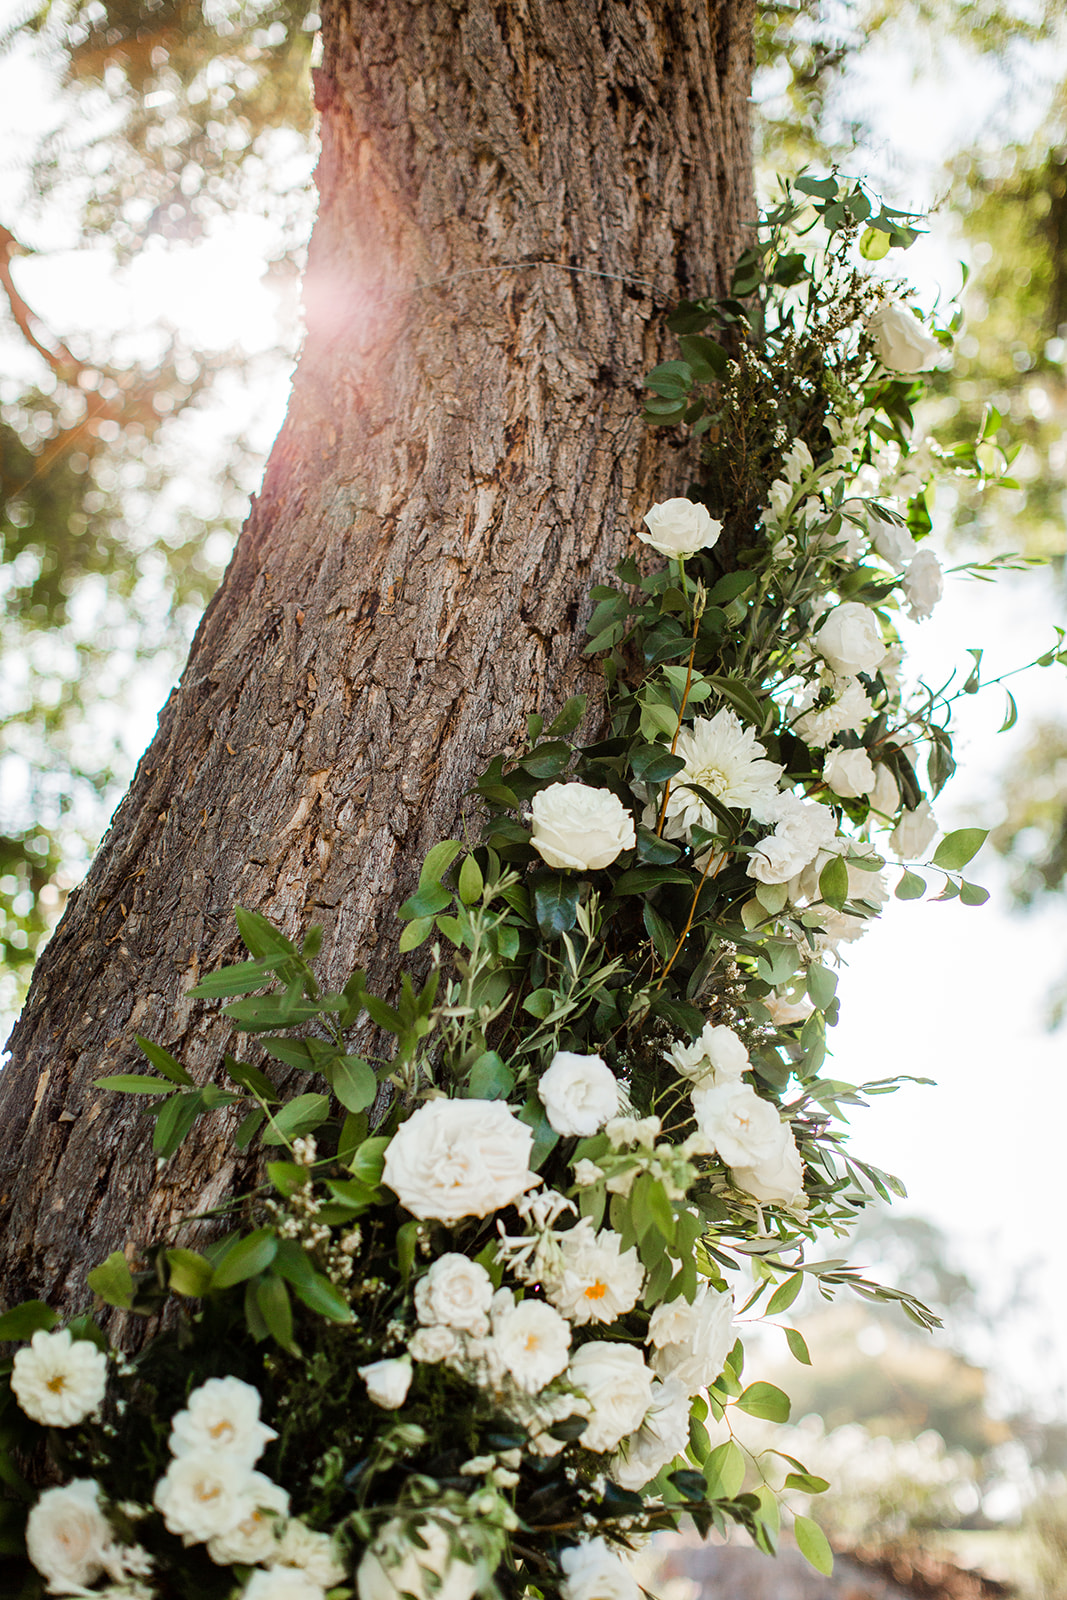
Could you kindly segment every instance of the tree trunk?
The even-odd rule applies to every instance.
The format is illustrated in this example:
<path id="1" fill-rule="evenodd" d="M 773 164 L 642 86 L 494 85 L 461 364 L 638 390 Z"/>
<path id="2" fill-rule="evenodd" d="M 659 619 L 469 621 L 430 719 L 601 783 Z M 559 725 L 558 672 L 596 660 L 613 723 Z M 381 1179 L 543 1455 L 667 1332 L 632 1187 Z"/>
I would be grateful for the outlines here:
<path id="1" fill-rule="evenodd" d="M 752 0 L 384 0 L 363 6 L 335 0 L 323 6 L 325 57 L 316 81 L 324 146 L 317 176 L 321 200 L 306 280 L 308 335 L 287 418 L 229 570 L 198 631 L 186 670 L 92 867 L 40 962 L 0 1086 L 4 1139 L 0 1276 L 7 1304 L 32 1293 L 68 1309 L 84 1296 L 83 1271 L 118 1245 L 151 1239 L 178 1216 L 217 1203 L 233 1183 L 232 1149 L 220 1112 L 157 1174 L 136 1102 L 93 1089 L 97 1075 L 138 1068 L 137 1032 L 168 1045 L 201 1082 L 217 1074 L 230 1029 L 187 992 L 203 970 L 235 956 L 234 903 L 260 909 L 294 934 L 323 923 L 326 981 L 341 981 L 356 961 L 386 993 L 397 976 L 395 907 L 412 890 L 426 848 L 460 829 L 472 772 L 520 735 L 527 712 L 554 708 L 591 677 L 581 658 L 588 586 L 609 576 L 647 504 L 685 489 L 685 468 L 668 434 L 646 434 L 638 417 L 641 374 L 667 354 L 660 313 L 680 293 L 722 292 L 751 214 L 748 138 Z"/>

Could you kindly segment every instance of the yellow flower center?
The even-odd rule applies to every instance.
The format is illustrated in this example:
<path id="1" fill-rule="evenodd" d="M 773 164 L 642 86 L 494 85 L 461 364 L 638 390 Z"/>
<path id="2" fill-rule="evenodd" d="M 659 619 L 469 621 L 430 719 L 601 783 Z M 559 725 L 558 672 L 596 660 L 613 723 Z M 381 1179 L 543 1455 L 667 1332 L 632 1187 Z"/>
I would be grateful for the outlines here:
<path id="1" fill-rule="evenodd" d="M 47 1382 L 46 1386 L 49 1391 L 55 1394 L 61 1393 L 67 1387 L 67 1382 L 66 1375 L 62 1373 L 55 1373 Z"/>
<path id="2" fill-rule="evenodd" d="M 584 1291 L 584 1297 L 590 1300 L 600 1300 L 607 1294 L 607 1286 L 604 1282 L 597 1280 Z"/>

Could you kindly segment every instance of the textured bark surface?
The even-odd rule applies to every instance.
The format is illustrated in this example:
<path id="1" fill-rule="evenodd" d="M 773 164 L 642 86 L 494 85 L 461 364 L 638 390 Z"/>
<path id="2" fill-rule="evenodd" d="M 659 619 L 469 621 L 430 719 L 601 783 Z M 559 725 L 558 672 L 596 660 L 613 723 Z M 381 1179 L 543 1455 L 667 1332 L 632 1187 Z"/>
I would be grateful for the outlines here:
<path id="1" fill-rule="evenodd" d="M 383 0 L 362 4 L 324 5 L 325 54 L 316 89 L 322 118 L 321 201 L 305 288 L 309 333 L 286 422 L 226 578 L 201 623 L 186 670 L 89 874 L 42 958 L 0 1082 L 3 1303 L 36 1293 L 58 1304 L 79 1300 L 84 1269 L 116 1246 L 152 1238 L 176 1216 L 215 1203 L 234 1178 L 220 1114 L 158 1174 L 135 1102 L 91 1088 L 98 1074 L 138 1068 L 137 1032 L 171 1047 L 200 1081 L 217 1074 L 229 1030 L 187 992 L 202 970 L 234 957 L 233 903 L 260 909 L 295 934 L 322 922 L 327 981 L 364 962 L 380 993 L 395 981 L 396 906 L 413 888 L 424 851 L 459 828 L 472 771 L 519 735 L 527 712 L 555 708 L 591 676 L 581 661 L 588 586 L 609 576 L 648 503 L 685 488 L 685 468 L 669 438 L 645 433 L 638 419 L 640 378 L 666 351 L 659 312 L 680 293 L 722 292 L 751 214 L 747 103 L 751 65 L 751 0 Z"/>

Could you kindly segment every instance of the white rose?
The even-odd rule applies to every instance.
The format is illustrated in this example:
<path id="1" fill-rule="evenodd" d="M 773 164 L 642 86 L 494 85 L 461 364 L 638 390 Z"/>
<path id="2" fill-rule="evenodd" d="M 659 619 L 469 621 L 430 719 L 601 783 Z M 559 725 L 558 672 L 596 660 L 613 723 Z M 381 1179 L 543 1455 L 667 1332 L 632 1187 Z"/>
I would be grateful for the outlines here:
<path id="1" fill-rule="evenodd" d="M 727 1357 L 734 1343 L 732 1294 L 717 1292 L 704 1283 L 691 1304 L 680 1297 L 655 1309 L 649 1322 L 649 1339 L 655 1348 L 651 1363 L 657 1375 L 677 1383 L 689 1397 L 712 1384 L 722 1371 Z"/>
<path id="2" fill-rule="evenodd" d="M 809 859 L 803 846 L 795 839 L 777 831 L 764 838 L 750 853 L 746 865 L 746 875 L 766 884 L 786 883 L 801 871 Z"/>
<path id="3" fill-rule="evenodd" d="M 917 547 L 906 526 L 872 516 L 870 531 L 875 550 L 886 563 L 899 572 L 915 554 Z"/>
<path id="4" fill-rule="evenodd" d="M 581 1346 L 572 1359 L 569 1370 L 570 1379 L 591 1404 L 592 1412 L 580 1442 L 584 1448 L 599 1452 L 615 1449 L 624 1437 L 639 1428 L 651 1403 L 653 1376 L 639 1352 L 630 1345 L 604 1341 L 593 1341 Z"/>
<path id="5" fill-rule="evenodd" d="M 831 750 L 824 763 L 823 778 L 833 793 L 843 798 L 857 798 L 871 793 L 876 781 L 875 769 L 866 751 L 861 748 Z"/>
<path id="6" fill-rule="evenodd" d="M 901 803 L 900 789 L 892 769 L 886 763 L 879 763 L 875 769 L 875 783 L 870 792 L 870 805 L 873 810 L 883 816 L 890 817 L 894 816 Z"/>
<path id="7" fill-rule="evenodd" d="M 809 685 L 798 707 L 804 714 L 796 718 L 792 725 L 795 732 L 809 745 L 826 748 L 837 733 L 848 731 L 860 731 L 873 718 L 874 710 L 864 688 L 857 678 L 833 679 L 837 698 L 818 710 L 810 710 L 822 685 Z"/>
<path id="8" fill-rule="evenodd" d="M 801 983 L 782 992 L 768 994 L 761 1002 L 770 1014 L 773 1022 L 780 1027 L 788 1026 L 805 1020 L 812 1013 L 814 1006 Z"/>
<path id="9" fill-rule="evenodd" d="M 914 313 L 903 303 L 894 300 L 886 303 L 868 319 L 867 327 L 873 337 L 875 353 L 883 365 L 890 371 L 906 374 L 910 374 L 929 369 L 942 353 L 942 345 L 929 335 Z"/>
<path id="10" fill-rule="evenodd" d="M 566 1577 L 560 1587 L 561 1600 L 641 1600 L 641 1590 L 632 1574 L 602 1537 L 596 1537 L 580 1545 L 566 1548 L 560 1554 L 560 1564 Z"/>
<path id="11" fill-rule="evenodd" d="M 722 523 L 713 519 L 705 506 L 682 497 L 676 497 L 653 506 L 643 519 L 649 532 L 638 531 L 638 537 L 665 557 L 684 560 L 700 549 L 712 549 L 722 533 Z"/>
<path id="12" fill-rule="evenodd" d="M 776 1202 L 799 1210 L 805 1203 L 803 1188 L 803 1166 L 792 1132 L 785 1123 L 781 1123 L 778 1147 L 750 1165 L 731 1167 L 731 1175 L 736 1185 L 762 1203 Z"/>
<path id="13" fill-rule="evenodd" d="M 632 1248 L 623 1251 L 621 1235 L 607 1228 L 595 1234 L 591 1220 L 586 1217 L 559 1238 L 559 1268 L 546 1287 L 554 1305 L 571 1321 L 579 1325 L 592 1321 L 612 1322 L 634 1308 L 644 1283 L 645 1273 L 636 1250 Z"/>
<path id="14" fill-rule="evenodd" d="M 694 1088 L 692 1098 L 699 1130 L 712 1140 L 720 1157 L 730 1168 L 751 1166 L 778 1151 L 780 1144 L 781 1119 L 775 1106 L 763 1098 L 747 1083 L 736 1081 L 709 1088 Z"/>
<path id="15" fill-rule="evenodd" d="M 27 1554 L 32 1565 L 46 1580 L 49 1593 L 68 1594 L 92 1583 L 103 1574 L 109 1562 L 113 1533 L 99 1502 L 99 1485 L 91 1479 L 76 1479 L 66 1485 L 44 1491 L 29 1514 L 25 1533 Z"/>
<path id="16" fill-rule="evenodd" d="M 889 845 L 900 860 L 917 860 L 924 854 L 940 830 L 928 801 L 924 799 L 917 808 L 904 810 L 898 823 L 889 836 Z"/>
<path id="17" fill-rule="evenodd" d="M 358 1373 L 364 1380 L 369 1398 L 382 1409 L 393 1410 L 402 1406 L 407 1396 L 412 1377 L 412 1364 L 409 1356 L 394 1358 L 386 1358 L 359 1368 Z"/>
<path id="18" fill-rule="evenodd" d="M 425 1325 L 444 1324 L 450 1327 L 484 1334 L 488 1311 L 493 1295 L 492 1279 L 482 1265 L 452 1251 L 438 1258 L 416 1285 L 414 1298 L 419 1321 Z"/>
<path id="19" fill-rule="evenodd" d="M 493 1319 L 493 1340 L 500 1360 L 519 1386 L 528 1393 L 538 1393 L 567 1367 L 571 1337 L 569 1325 L 552 1306 L 537 1300 L 525 1299 L 517 1304 L 512 1303 Z"/>
<path id="20" fill-rule="evenodd" d="M 295 1517 L 287 1522 L 272 1559 L 275 1565 L 302 1568 L 314 1582 L 327 1589 L 341 1583 L 346 1575 L 346 1568 L 333 1538 L 326 1533 L 314 1531 Z"/>
<path id="21" fill-rule="evenodd" d="M 538 1083 L 538 1095 L 545 1107 L 549 1124 L 560 1135 L 590 1137 L 618 1112 L 619 1088 L 615 1075 L 598 1054 L 584 1055 L 559 1050 Z"/>
<path id="22" fill-rule="evenodd" d="M 632 815 L 613 792 L 576 782 L 553 784 L 538 792 L 531 801 L 532 843 L 547 865 L 558 869 L 597 870 L 607 867 L 624 851 L 635 847 L 636 837 Z"/>
<path id="23" fill-rule="evenodd" d="M 534 1134 L 504 1102 L 473 1099 L 452 1100 L 441 1098 L 424 1103 L 400 1126 L 386 1150 L 383 1177 L 405 1208 L 418 1218 L 454 1222 L 468 1216 L 484 1217 L 511 1203 L 541 1180 L 528 1167 Z"/>
<path id="24" fill-rule="evenodd" d="M 360 1600 L 400 1600 L 403 1595 L 413 1596 L 415 1600 L 470 1600 L 479 1585 L 478 1569 L 453 1553 L 449 1531 L 437 1520 L 429 1520 L 419 1524 L 416 1530 L 423 1545 L 417 1547 L 407 1538 L 401 1519 L 392 1519 L 382 1529 L 372 1545 L 364 1555 L 357 1572 L 357 1586 Z"/>
<path id="25" fill-rule="evenodd" d="M 180 1457 L 193 1453 L 214 1452 L 250 1468 L 277 1433 L 259 1420 L 261 1398 L 256 1387 L 234 1377 L 210 1378 L 189 1394 L 185 1409 L 175 1414 L 172 1420 L 169 1447 L 173 1456 Z"/>
<path id="26" fill-rule="evenodd" d="M 252 1565 L 270 1560 L 277 1548 L 276 1525 L 288 1515 L 289 1495 L 285 1490 L 261 1473 L 253 1471 L 246 1486 L 248 1509 L 238 1522 L 224 1532 L 207 1541 L 208 1556 L 218 1565 L 245 1564 Z"/>
<path id="27" fill-rule="evenodd" d="M 847 601 L 834 608 L 814 636 L 814 647 L 836 674 L 847 675 L 872 671 L 883 661 L 887 650 L 877 616 L 871 609 L 858 602 Z"/>
<path id="28" fill-rule="evenodd" d="M 623 1440 L 618 1455 L 612 1460 L 610 1471 L 613 1478 L 622 1488 L 639 1490 L 688 1447 L 690 1428 L 690 1397 L 680 1385 L 669 1381 L 654 1383 L 652 1403 L 640 1429 Z"/>
<path id="29" fill-rule="evenodd" d="M 91 1341 L 75 1338 L 65 1329 L 50 1333 L 40 1329 L 33 1334 L 30 1345 L 15 1354 L 10 1381 L 11 1388 L 22 1411 L 37 1422 L 48 1426 L 69 1427 L 81 1423 L 98 1409 L 104 1397 L 107 1379 L 107 1357 Z"/>
<path id="30" fill-rule="evenodd" d="M 943 593 L 943 576 L 940 562 L 934 551 L 925 546 L 920 548 L 907 567 L 902 585 L 908 604 L 908 613 L 912 620 L 922 620 L 929 617 Z"/>
<path id="31" fill-rule="evenodd" d="M 448 1360 L 456 1355 L 459 1349 L 459 1338 L 454 1330 L 444 1325 L 434 1325 L 417 1329 L 409 1341 L 409 1352 L 413 1359 L 428 1364 L 434 1364 Z"/>
<path id="32" fill-rule="evenodd" d="M 298 1567 L 286 1565 L 275 1565 L 268 1571 L 259 1570 L 252 1574 L 242 1594 L 242 1600 L 325 1600 L 326 1590 L 322 1585 L 314 1580 L 310 1574 Z"/>
<path id="33" fill-rule="evenodd" d="M 172 1459 L 166 1473 L 155 1485 L 153 1502 L 162 1515 L 168 1531 L 182 1537 L 186 1543 L 204 1542 L 226 1533 L 254 1509 L 255 1500 L 247 1497 L 254 1475 L 226 1454 L 210 1450 L 203 1450 Z"/>
<path id="34" fill-rule="evenodd" d="M 689 1046 L 677 1041 L 664 1053 L 666 1058 L 680 1075 L 698 1083 L 716 1082 L 739 1078 L 750 1066 L 748 1050 L 736 1032 L 727 1026 L 707 1023 L 698 1038 Z"/>

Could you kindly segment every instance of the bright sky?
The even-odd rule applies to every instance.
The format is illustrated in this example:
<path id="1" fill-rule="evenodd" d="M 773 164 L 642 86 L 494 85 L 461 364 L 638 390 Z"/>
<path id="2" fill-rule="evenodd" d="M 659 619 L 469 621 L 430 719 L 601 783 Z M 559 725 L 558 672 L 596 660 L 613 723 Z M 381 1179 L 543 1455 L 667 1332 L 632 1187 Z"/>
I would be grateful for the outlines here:
<path id="1" fill-rule="evenodd" d="M 1039 1364 L 1043 1389 L 1067 1385 L 1067 1292 L 1060 1281 L 1063 1143 L 1067 1114 L 1066 1040 L 1042 1032 L 1043 996 L 1067 962 L 1067 908 L 1052 908 L 1025 920 L 1009 915 L 997 865 L 980 859 L 974 874 L 994 890 L 987 908 L 891 903 L 875 932 L 845 951 L 850 965 L 842 983 L 842 1020 L 835 1037 L 835 1071 L 855 1081 L 903 1072 L 935 1078 L 940 1086 L 881 1098 L 855 1121 L 858 1152 L 904 1177 L 915 1209 L 937 1221 L 957 1244 L 969 1269 L 1001 1296 L 1019 1268 L 1033 1303 L 1004 1328 L 1003 1348 L 1017 1335 Z M 274 243 L 270 226 L 259 219 L 230 216 L 195 248 L 155 245 L 122 278 L 115 275 L 105 250 L 70 250 L 62 219 L 36 219 L 28 231 L 50 254 L 16 263 L 22 291 L 41 314 L 69 333 L 73 305 L 81 327 L 143 340 L 161 313 L 207 346 L 265 350 L 274 339 L 275 300 L 261 280 Z M 923 205 L 937 192 L 941 159 L 953 147 L 984 136 L 993 141 L 1032 132 L 1047 100 L 1042 87 L 1062 64 L 1020 53 L 1014 86 L 993 69 L 966 63 L 950 46 L 948 73 L 911 82 L 911 61 L 905 49 L 890 47 L 866 56 L 847 93 L 877 129 L 872 151 L 857 153 L 855 171 L 868 170 L 892 203 Z M 1035 655 L 1050 634 L 1057 600 L 1049 573 L 1037 572 L 991 586 L 956 581 L 932 620 L 915 629 L 912 663 L 936 679 L 964 661 L 966 646 L 984 645 L 988 670 L 1002 670 Z M 966 703 L 960 775 L 936 809 L 944 827 L 995 821 L 983 799 L 1035 711 L 1065 703 L 1063 675 L 1035 672 L 1016 682 L 1022 721 L 1017 733 L 996 737 L 1004 702 L 998 690 Z M 11 131 L 0 144 L 0 218 L 18 230 L 26 158 L 53 115 L 43 81 L 23 62 L 0 61 L 0 116 Z M 280 367 L 256 392 L 231 385 L 225 405 L 242 408 L 265 450 L 283 414 L 289 369 Z M 907 257 L 926 298 L 958 288 L 957 244 L 935 225 L 934 237 Z M 125 725 L 130 759 L 148 742 L 166 685 L 152 679 Z M 16 9 L 0 0 L 0 25 Z M 214 425 L 210 413 L 202 424 L 205 445 Z"/>

